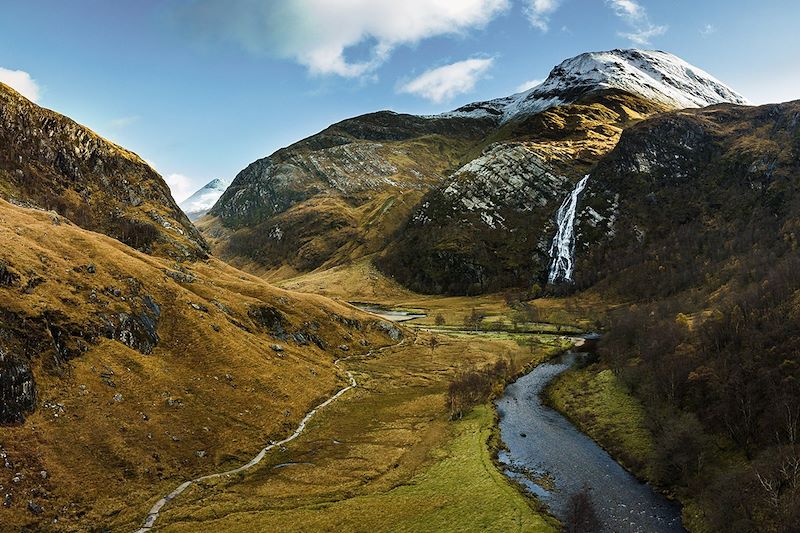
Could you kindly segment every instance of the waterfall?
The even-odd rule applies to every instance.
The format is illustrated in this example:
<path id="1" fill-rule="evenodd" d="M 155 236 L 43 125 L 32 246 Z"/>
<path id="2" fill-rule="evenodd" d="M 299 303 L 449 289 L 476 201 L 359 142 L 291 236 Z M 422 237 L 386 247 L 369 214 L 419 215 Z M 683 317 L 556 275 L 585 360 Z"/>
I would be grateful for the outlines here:
<path id="1" fill-rule="evenodd" d="M 586 185 L 589 175 L 585 175 L 577 184 L 570 194 L 564 200 L 556 214 L 556 222 L 557 230 L 550 249 L 551 264 L 547 281 L 552 284 L 561 281 L 571 282 L 573 277 L 575 244 L 574 230 L 578 199 Z"/>

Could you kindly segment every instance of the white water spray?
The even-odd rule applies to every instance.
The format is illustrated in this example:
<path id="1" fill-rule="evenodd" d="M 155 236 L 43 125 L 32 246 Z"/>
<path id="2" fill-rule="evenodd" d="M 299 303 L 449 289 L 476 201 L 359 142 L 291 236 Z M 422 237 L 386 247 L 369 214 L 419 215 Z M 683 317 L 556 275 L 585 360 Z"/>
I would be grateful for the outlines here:
<path id="1" fill-rule="evenodd" d="M 552 243 L 549 253 L 552 260 L 547 281 L 552 284 L 559 281 L 572 282 L 574 263 L 575 241 L 574 229 L 577 206 L 579 196 L 584 189 L 590 175 L 585 175 L 577 184 L 568 197 L 566 197 L 557 212 L 556 217 L 557 230 Z"/>

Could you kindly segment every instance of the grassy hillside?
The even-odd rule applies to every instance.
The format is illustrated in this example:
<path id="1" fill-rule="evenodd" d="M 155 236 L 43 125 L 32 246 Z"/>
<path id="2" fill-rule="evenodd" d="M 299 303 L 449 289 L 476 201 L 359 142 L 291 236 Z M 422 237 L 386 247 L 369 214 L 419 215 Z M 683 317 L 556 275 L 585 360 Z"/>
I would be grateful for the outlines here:
<path id="1" fill-rule="evenodd" d="M 436 333 L 440 343 L 433 351 L 429 347 L 429 334 L 421 333 L 415 338 L 366 358 L 354 358 L 344 362 L 360 383 L 345 401 L 336 403 L 315 419 L 309 432 L 268 457 L 260 468 L 235 480 L 190 489 L 162 518 L 165 531 L 230 530 L 236 531 L 283 530 L 418 531 L 424 529 L 455 531 L 555 531 L 556 523 L 545 516 L 498 471 L 492 461 L 493 411 L 485 406 L 478 407 L 461 421 L 449 421 L 445 401 L 447 386 L 460 369 L 485 368 L 499 360 L 514 361 L 520 366 L 545 359 L 564 347 L 556 337 L 539 337 L 536 350 L 508 335 L 496 334 L 468 338 Z"/>
<path id="2" fill-rule="evenodd" d="M 137 249 L 179 260 L 206 257 L 207 246 L 200 234 L 174 202 L 168 187 L 161 177 L 137 155 L 102 138 L 87 128 L 58 113 L 37 106 L 6 85 L 0 83 L 0 174 L 0 197 L 20 205 L 35 206 L 56 211 L 81 227 L 109 235 Z"/>
<path id="3" fill-rule="evenodd" d="M 55 213 L 18 207 L 0 200 L 0 424 L 0 447 L 7 466 L 0 475 L 6 500 L 2 522 L 7 528 L 47 528 L 56 518 L 61 531 L 82 530 L 100 523 L 112 528 L 140 520 L 151 502 L 185 479 L 244 463 L 269 440 L 286 436 L 308 409 L 340 387 L 346 380 L 333 365 L 334 359 L 397 341 L 398 329 L 325 298 L 281 291 L 214 259 L 186 264 L 146 255 L 108 237 L 82 229 Z"/>

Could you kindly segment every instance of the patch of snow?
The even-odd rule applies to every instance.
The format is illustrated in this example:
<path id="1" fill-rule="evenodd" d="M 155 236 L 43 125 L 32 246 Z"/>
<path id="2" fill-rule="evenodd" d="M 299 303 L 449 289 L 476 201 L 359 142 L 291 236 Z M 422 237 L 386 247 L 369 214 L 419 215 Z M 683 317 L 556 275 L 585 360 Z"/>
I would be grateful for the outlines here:
<path id="1" fill-rule="evenodd" d="M 196 192 L 183 202 L 179 206 L 190 219 L 194 221 L 206 214 L 210 210 L 227 188 L 228 183 L 221 179 L 214 179 Z"/>
<path id="2" fill-rule="evenodd" d="M 460 108 L 436 116 L 437 118 L 460 117 L 482 118 L 491 117 L 503 123 L 516 117 L 534 114 L 562 104 L 573 102 L 589 92 L 606 89 L 619 89 L 659 102 L 676 109 L 702 107 L 720 103 L 748 104 L 746 99 L 706 72 L 667 52 L 632 49 L 585 53 L 566 60 L 553 69 L 543 83 L 526 91 L 507 97 L 469 104 Z"/>

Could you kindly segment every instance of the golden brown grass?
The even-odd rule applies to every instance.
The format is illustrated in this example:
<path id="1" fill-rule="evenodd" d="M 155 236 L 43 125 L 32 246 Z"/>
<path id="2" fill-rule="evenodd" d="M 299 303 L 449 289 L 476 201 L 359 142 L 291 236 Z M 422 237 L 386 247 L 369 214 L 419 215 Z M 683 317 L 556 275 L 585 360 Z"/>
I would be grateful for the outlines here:
<path id="1" fill-rule="evenodd" d="M 536 351 L 507 338 L 488 337 L 466 338 L 437 334 L 441 344 L 434 350 L 428 349 L 428 334 L 422 333 L 412 342 L 387 349 L 371 357 L 351 359 L 345 364 L 358 375 L 359 387 L 321 413 L 302 436 L 268 457 L 258 469 L 237 479 L 192 489 L 162 516 L 164 531 L 322 531 L 337 530 L 360 531 L 552 531 L 555 523 L 544 516 L 494 467 L 488 443 L 494 422 L 492 411 L 483 405 L 460 422 L 450 422 L 444 404 L 447 385 L 459 368 L 473 368 L 492 364 L 499 359 L 515 360 L 518 367 L 548 358 L 563 345 L 554 337 L 546 337 Z"/>
<path id="2" fill-rule="evenodd" d="M 13 485 L 14 505 L 2 511 L 4 527 L 13 529 L 32 524 L 42 527 L 58 515 L 58 530 L 82 530 L 91 525 L 128 526 L 142 519 L 152 501 L 186 479 L 246 462 L 268 440 L 286 436 L 308 409 L 340 387 L 345 380 L 333 365 L 340 344 L 347 344 L 355 354 L 362 350 L 361 340 L 375 345 L 391 341 L 367 326 L 374 318 L 319 296 L 295 294 L 278 289 L 216 260 L 179 265 L 138 252 L 110 238 L 83 230 L 52 213 L 20 208 L 0 200 L 0 260 L 21 275 L 21 285 L 38 276 L 45 281 L 28 293 L 19 287 L 0 287 L 0 303 L 5 311 L 25 317 L 39 317 L 46 311 L 62 312 L 72 324 L 88 324 L 97 312 L 126 310 L 130 278 L 141 284 L 140 293 L 150 295 L 161 307 L 160 342 L 150 356 L 105 338 L 55 372 L 46 369 L 49 353 L 42 353 L 32 362 L 39 393 L 36 410 L 22 426 L 0 428 L 0 440 L 15 468 L 2 474 L 1 484 L 10 488 L 12 474 L 22 473 L 22 482 Z M 247 307 L 257 304 L 272 305 L 285 314 L 291 330 L 315 320 L 329 350 L 278 341 L 262 331 L 248 318 Z M 193 283 L 177 283 L 165 273 L 180 268 L 197 278 Z M 360 331 L 331 319 L 334 314 L 362 320 L 365 325 Z M 43 516 L 35 517 L 26 510 L 27 499 L 37 500 L 46 510 Z M 87 264 L 96 264 L 96 274 L 74 269 Z M 102 291 L 107 286 L 123 290 L 118 298 Z M 277 354 L 269 345 L 278 342 L 286 350 Z M 62 403 L 63 411 L 43 406 Z M 38 474 L 42 470 L 49 472 L 46 481 Z M 207 310 L 198 310 L 190 304 L 204 305 Z"/>

